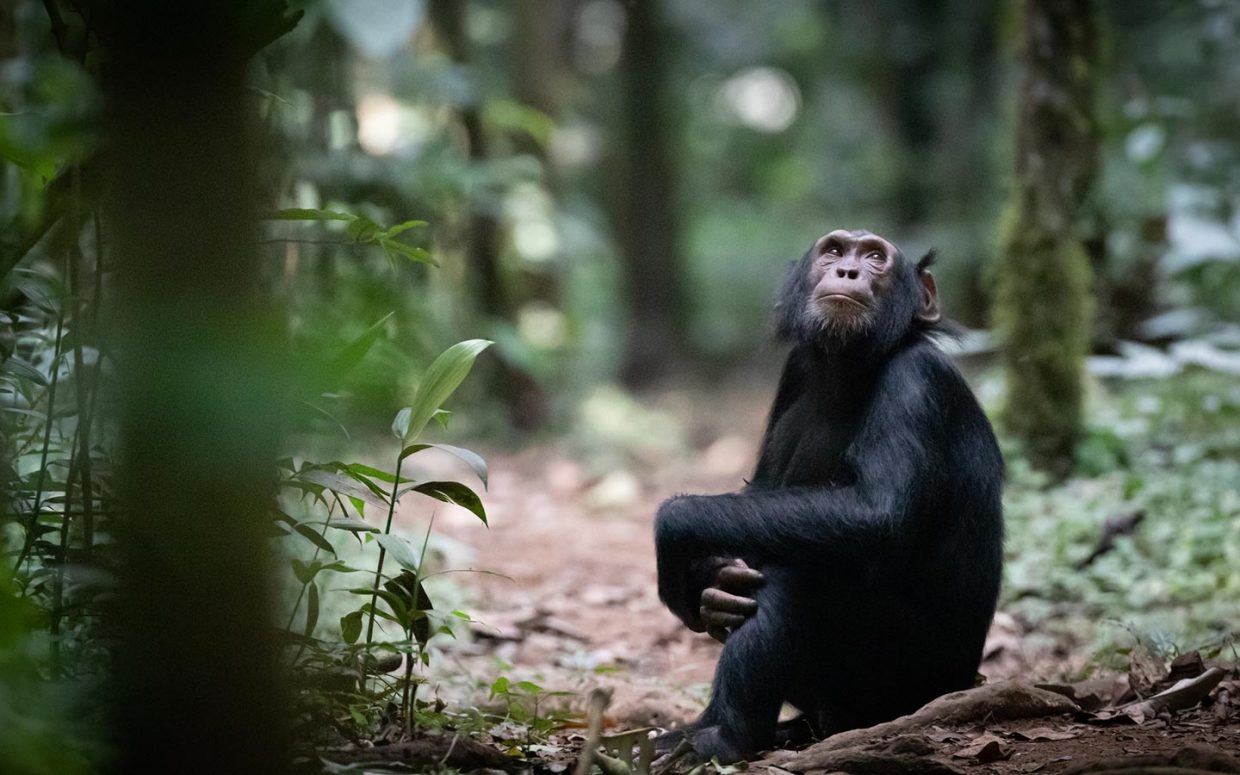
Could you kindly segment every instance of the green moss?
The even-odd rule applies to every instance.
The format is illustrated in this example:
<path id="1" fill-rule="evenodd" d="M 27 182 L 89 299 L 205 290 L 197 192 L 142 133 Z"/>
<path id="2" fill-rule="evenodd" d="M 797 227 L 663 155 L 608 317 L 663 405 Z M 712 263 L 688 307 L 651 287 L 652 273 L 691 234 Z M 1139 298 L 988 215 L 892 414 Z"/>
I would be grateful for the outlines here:
<path id="1" fill-rule="evenodd" d="M 1053 474 L 1066 474 L 1072 466 L 1072 453 L 1080 437 L 1083 390 L 1083 366 L 1089 340 L 1091 271 L 1084 250 L 1070 229 L 1056 231 L 1039 222 L 1031 190 L 1021 190 L 1005 212 L 1002 224 L 1002 253 L 998 269 L 994 322 L 1003 347 L 1008 393 L 1001 419 L 1006 429 L 1022 445 L 1032 464 Z"/>

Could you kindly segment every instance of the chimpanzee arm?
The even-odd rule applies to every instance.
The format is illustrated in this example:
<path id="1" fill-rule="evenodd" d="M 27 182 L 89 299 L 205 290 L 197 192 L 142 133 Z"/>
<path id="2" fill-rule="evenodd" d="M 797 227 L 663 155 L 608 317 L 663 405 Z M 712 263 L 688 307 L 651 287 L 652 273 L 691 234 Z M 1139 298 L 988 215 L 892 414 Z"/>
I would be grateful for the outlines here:
<path id="1" fill-rule="evenodd" d="M 809 345 L 800 345 L 791 350 L 785 363 L 767 422 L 761 447 L 761 453 L 754 472 L 749 484 L 757 486 L 769 486 L 771 462 L 771 437 L 779 420 L 804 389 L 805 377 L 805 367 L 802 361 L 805 357 L 804 350 Z"/>
<path id="2" fill-rule="evenodd" d="M 732 557 L 714 556 L 702 556 L 686 559 L 675 574 L 660 570 L 660 596 L 667 604 L 670 610 L 690 629 L 702 633 L 707 628 L 701 617 L 701 598 L 703 591 L 714 583 L 718 570 L 732 562 Z M 779 419 L 804 388 L 804 357 L 803 346 L 793 348 L 786 360 L 767 422 L 762 451 L 750 484 L 765 487 L 770 465 L 767 458 L 770 436 Z"/>
<path id="3" fill-rule="evenodd" d="M 928 477 L 946 463 L 941 456 L 944 433 L 943 415 L 958 397 L 950 394 L 963 388 L 936 355 L 908 352 L 888 363 L 887 372 L 876 387 L 876 395 L 846 456 L 857 478 L 844 487 L 753 488 L 737 493 L 708 496 L 679 496 L 664 503 L 656 518 L 656 544 L 660 576 L 660 596 L 678 597 L 677 583 L 688 561 L 705 556 L 735 556 L 760 564 L 774 558 L 782 562 L 873 561 L 898 557 L 916 533 L 910 525 Z"/>

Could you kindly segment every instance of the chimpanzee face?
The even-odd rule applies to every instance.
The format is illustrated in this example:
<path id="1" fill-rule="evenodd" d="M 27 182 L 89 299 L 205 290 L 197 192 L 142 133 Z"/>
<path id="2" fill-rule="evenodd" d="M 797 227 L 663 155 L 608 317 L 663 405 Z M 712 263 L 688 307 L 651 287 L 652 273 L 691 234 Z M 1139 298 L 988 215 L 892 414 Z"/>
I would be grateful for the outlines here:
<path id="1" fill-rule="evenodd" d="M 817 323 L 824 334 L 833 338 L 848 338 L 870 330 L 878 320 L 881 307 L 888 296 L 896 275 L 897 264 L 902 258 L 898 248 L 884 238 L 866 231 L 835 230 L 819 238 L 812 247 L 806 277 L 809 290 L 806 313 L 808 318 Z"/>
<path id="2" fill-rule="evenodd" d="M 813 345 L 831 352 L 849 351 L 853 356 L 866 357 L 883 354 L 913 331 L 924 333 L 938 330 L 940 318 L 935 281 L 929 269 L 935 258 L 933 250 L 913 265 L 892 242 L 868 231 L 836 230 L 819 237 L 791 271 L 775 307 L 776 333 L 782 340 Z"/>

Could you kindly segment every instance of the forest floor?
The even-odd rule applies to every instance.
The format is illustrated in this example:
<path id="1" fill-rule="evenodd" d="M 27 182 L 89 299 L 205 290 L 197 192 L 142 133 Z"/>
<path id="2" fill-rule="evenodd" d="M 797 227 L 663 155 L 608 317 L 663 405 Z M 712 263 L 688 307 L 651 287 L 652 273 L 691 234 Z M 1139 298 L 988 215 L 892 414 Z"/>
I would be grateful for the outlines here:
<path id="1" fill-rule="evenodd" d="M 705 702 L 720 644 L 686 629 L 657 599 L 651 520 L 659 502 L 677 492 L 711 493 L 735 490 L 750 471 L 771 389 L 762 379 L 720 387 L 707 395 L 691 389 L 665 391 L 641 405 L 606 396 L 582 422 L 596 428 L 592 441 L 556 441 L 488 455 L 491 471 L 486 500 L 490 526 L 486 530 L 462 510 L 446 509 L 435 518 L 445 566 L 487 571 L 450 576 L 474 622 L 469 637 L 450 643 L 436 659 L 431 679 L 438 697 L 504 713 L 503 699 L 489 696 L 495 678 L 527 682 L 523 703 L 539 703 L 536 716 L 552 715 L 557 707 L 583 711 L 590 688 L 602 686 L 613 692 L 604 723 L 608 733 L 648 726 L 671 727 L 696 717 Z M 1123 718 L 1105 723 L 1085 711 L 995 722 L 1002 712 L 926 726 L 915 733 L 921 763 L 957 770 L 984 773 L 1062 772 L 1095 761 L 1145 755 L 1169 756 L 1192 743 L 1240 754 L 1240 683 L 1232 669 L 1203 705 L 1173 716 L 1165 713 L 1140 725 Z M 1028 639 L 1016 619 L 999 611 L 981 670 L 991 684 L 1014 678 L 1035 683 L 1077 675 L 1088 657 L 1068 645 Z M 519 746 L 558 773 L 573 760 L 585 736 L 578 721 L 538 744 Z M 1093 691 L 1106 707 L 1130 685 L 1145 690 L 1165 675 L 1136 676 L 1102 675 L 1078 691 Z M 900 771 L 891 763 L 853 764 L 842 770 L 862 772 Z M 1197 755 L 1196 771 L 1240 771 L 1221 759 L 1211 764 Z M 778 768 L 792 771 L 821 770 L 825 766 L 784 761 Z M 495 740 L 520 736 L 518 729 L 494 729 Z M 623 448 L 621 456 L 597 450 Z"/>

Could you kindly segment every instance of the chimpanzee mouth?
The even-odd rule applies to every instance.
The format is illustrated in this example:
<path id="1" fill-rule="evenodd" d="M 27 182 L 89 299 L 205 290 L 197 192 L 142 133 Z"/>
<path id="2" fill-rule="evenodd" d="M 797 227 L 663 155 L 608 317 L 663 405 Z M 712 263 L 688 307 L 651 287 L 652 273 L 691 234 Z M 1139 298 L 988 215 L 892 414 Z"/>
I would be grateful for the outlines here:
<path id="1" fill-rule="evenodd" d="M 863 309 L 868 308 L 868 304 L 850 295 L 837 293 L 831 293 L 822 295 L 816 298 L 821 302 L 834 301 L 845 301 Z"/>

